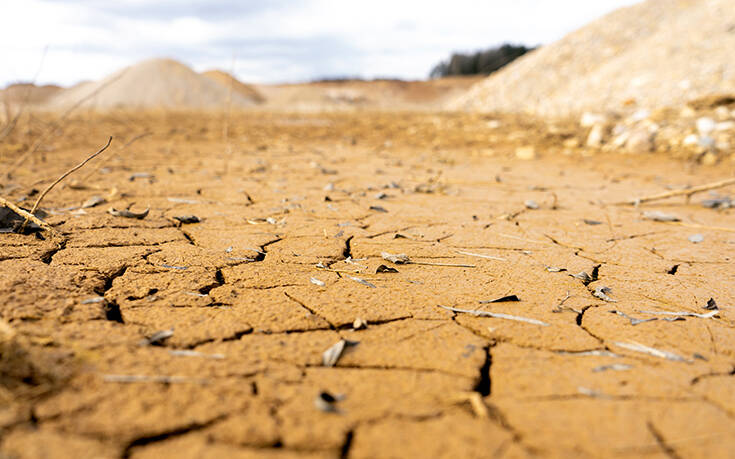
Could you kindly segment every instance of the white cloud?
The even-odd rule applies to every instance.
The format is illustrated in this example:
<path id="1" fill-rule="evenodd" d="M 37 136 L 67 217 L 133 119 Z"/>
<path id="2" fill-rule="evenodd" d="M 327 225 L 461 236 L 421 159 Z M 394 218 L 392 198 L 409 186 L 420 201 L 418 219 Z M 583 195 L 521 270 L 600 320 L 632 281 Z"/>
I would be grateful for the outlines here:
<path id="1" fill-rule="evenodd" d="M 247 1 L 225 0 L 116 0 L 25 0 L 16 2 L 0 16 L 0 52 L 5 62 L 0 68 L 0 84 L 32 78 L 38 67 L 43 48 L 50 47 L 38 81 L 72 84 L 84 79 L 97 79 L 137 60 L 158 56 L 174 57 L 202 70 L 213 67 L 230 69 L 233 55 L 237 57 L 236 73 L 244 80 L 262 82 L 303 80 L 331 75 L 394 76 L 406 78 L 424 78 L 434 64 L 454 51 L 470 51 L 508 42 L 532 45 L 549 43 L 612 9 L 636 2 L 632 0 L 559 0 L 552 2 L 540 0 L 491 1 L 455 0 L 442 2 L 381 0 L 291 0 Z"/>

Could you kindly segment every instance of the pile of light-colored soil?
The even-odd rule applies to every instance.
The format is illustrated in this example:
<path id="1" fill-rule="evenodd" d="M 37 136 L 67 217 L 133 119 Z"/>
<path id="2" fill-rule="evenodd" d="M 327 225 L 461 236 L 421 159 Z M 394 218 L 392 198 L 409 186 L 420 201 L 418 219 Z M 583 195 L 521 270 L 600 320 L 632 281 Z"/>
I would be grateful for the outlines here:
<path id="1" fill-rule="evenodd" d="M 308 112 L 363 109 L 398 110 L 411 110 L 440 109 L 449 101 L 464 93 L 474 84 L 481 80 L 477 77 L 451 77 L 426 81 L 378 80 L 371 81 L 357 80 L 333 80 L 304 83 L 257 86 L 258 91 L 264 95 L 267 101 L 266 105 L 268 109 Z"/>
<path id="2" fill-rule="evenodd" d="M 230 92 L 228 87 L 195 72 L 186 65 L 171 59 L 150 59 L 126 68 L 96 82 L 81 84 L 63 91 L 49 101 L 48 108 L 59 108 L 71 106 L 83 100 L 83 106 L 99 109 L 132 108 L 158 109 L 206 109 L 224 107 L 229 103 Z M 257 101 L 236 91 L 232 96 L 231 103 L 233 107 L 246 107 L 254 105 Z"/>
<path id="3" fill-rule="evenodd" d="M 735 8 L 730 0 L 649 0 L 640 4 L 618 10 L 568 35 L 556 43 L 541 48 L 519 59 L 490 77 L 450 104 L 450 108 L 489 111 L 529 112 L 545 116 L 575 115 L 584 111 L 620 111 L 637 108 L 653 109 L 664 106 L 677 105 L 709 94 L 735 92 L 735 62 L 732 51 L 735 47 Z"/>
<path id="4" fill-rule="evenodd" d="M 24 104 L 33 105 L 42 103 L 63 89 L 55 85 L 46 85 L 40 86 L 30 83 L 16 83 L 7 86 L 6 88 L 0 91 L 0 102 L 14 106 Z"/>
<path id="5" fill-rule="evenodd" d="M 219 70 L 210 70 L 201 74 L 228 88 L 231 88 L 233 92 L 242 95 L 242 96 L 251 100 L 256 103 L 261 103 L 265 101 L 264 96 L 251 85 L 243 83 L 229 73 Z"/>

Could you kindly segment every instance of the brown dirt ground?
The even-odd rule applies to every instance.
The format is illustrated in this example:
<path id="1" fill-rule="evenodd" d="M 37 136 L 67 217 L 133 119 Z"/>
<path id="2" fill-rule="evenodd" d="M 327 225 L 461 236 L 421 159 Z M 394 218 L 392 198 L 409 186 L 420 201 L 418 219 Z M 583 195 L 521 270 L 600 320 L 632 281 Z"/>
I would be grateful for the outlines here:
<path id="1" fill-rule="evenodd" d="M 552 126 L 519 117 L 457 114 L 360 112 L 336 114 L 239 113 L 230 120 L 228 141 L 224 141 L 221 115 L 142 113 L 76 117 L 10 179 L 1 179 L 0 195 L 18 201 L 49 182 L 114 136 L 112 149 L 49 194 L 43 206 L 64 240 L 38 235 L 0 234 L 0 383 L 0 457 L 153 457 L 732 457 L 735 446 L 735 274 L 735 213 L 701 207 L 706 194 L 629 207 L 610 202 L 732 176 L 732 165 L 708 167 L 657 156 L 563 153 L 563 141 L 577 134 L 572 124 Z M 2 170 L 39 135 L 48 119 L 30 120 L 0 147 Z M 700 312 L 711 297 L 721 306 L 718 316 L 670 321 L 642 311 Z M 333 368 L 322 367 L 322 352 L 341 339 L 356 341 Z M 394 265 L 380 258 L 383 251 L 405 254 L 419 262 L 472 264 L 472 268 L 415 264 Z M 545 325 L 447 311 L 438 305 L 508 314 L 542 321 Z M 340 397 L 334 413 L 319 410 L 314 402 L 321 390 Z M 152 209 L 143 220 L 113 217 L 106 209 Z M 142 338 L 173 327 L 174 335 L 158 346 L 140 346 Z M 647 209 L 676 214 L 682 222 L 666 223 L 642 219 Z M 516 146 L 535 145 L 538 158 L 525 161 L 514 158 Z M 107 197 L 107 204 L 81 210 L 73 209 L 95 194 Z M 111 375 L 143 375 L 149 380 L 125 383 L 109 379 Z M 671 353 L 652 355 L 630 349 L 636 343 Z M 602 286 L 611 287 L 612 303 L 592 296 Z M 173 217 L 195 214 L 202 222 L 179 225 Z M 520 302 L 478 303 L 514 293 Z M 569 274 L 598 272 L 588 285 Z M 122 150 L 126 141 L 146 131 L 153 133 Z M 382 263 L 396 268 L 398 273 L 375 273 Z M 613 310 L 641 319 L 658 319 L 635 324 Z M 357 317 L 369 323 L 366 329 L 351 329 Z M 699 244 L 687 240 L 695 232 L 705 237 Z"/>

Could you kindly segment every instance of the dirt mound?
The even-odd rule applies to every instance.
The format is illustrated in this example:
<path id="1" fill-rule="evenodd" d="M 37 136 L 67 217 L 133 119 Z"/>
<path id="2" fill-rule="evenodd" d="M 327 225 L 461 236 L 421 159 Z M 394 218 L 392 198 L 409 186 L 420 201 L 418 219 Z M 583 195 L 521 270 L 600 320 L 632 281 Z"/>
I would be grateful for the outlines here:
<path id="1" fill-rule="evenodd" d="M 265 101 L 265 98 L 251 85 L 243 83 L 228 73 L 220 70 L 210 70 L 201 74 L 228 88 L 232 87 L 233 92 L 241 95 L 251 100 L 256 103 L 261 103 Z"/>
<path id="2" fill-rule="evenodd" d="M 30 83 L 17 83 L 7 86 L 4 90 L 0 90 L 0 101 L 11 105 L 28 104 L 32 105 L 42 103 L 63 89 L 55 85 L 46 85 L 40 86 Z"/>
<path id="3" fill-rule="evenodd" d="M 79 85 L 63 91 L 49 101 L 49 108 L 67 107 L 86 99 L 84 106 L 100 109 L 129 108 L 138 108 L 191 109 L 224 107 L 228 102 L 229 92 L 228 88 L 207 77 L 198 74 L 182 63 L 169 59 L 150 59 L 126 68 L 94 83 Z M 254 100 L 236 92 L 232 97 L 232 106 L 237 107 L 246 107 L 254 105 Z"/>
<path id="4" fill-rule="evenodd" d="M 730 50 L 735 49 L 735 11 L 730 0 L 649 0 L 640 4 L 618 10 L 568 35 L 556 43 L 541 48 L 521 58 L 490 77 L 450 104 L 451 108 L 484 111 L 528 112 L 548 116 L 564 116 L 585 111 L 617 111 L 635 107 L 648 109 L 679 104 L 711 93 L 735 93 L 735 64 Z"/>
<path id="5" fill-rule="evenodd" d="M 266 96 L 268 109 L 308 112 L 339 110 L 370 109 L 393 110 L 409 110 L 440 109 L 450 100 L 464 93 L 474 84 L 480 81 L 480 77 L 450 77 L 426 81 L 378 80 L 369 81 L 348 79 L 344 80 L 328 80 L 305 83 L 258 86 L 258 90 Z"/>

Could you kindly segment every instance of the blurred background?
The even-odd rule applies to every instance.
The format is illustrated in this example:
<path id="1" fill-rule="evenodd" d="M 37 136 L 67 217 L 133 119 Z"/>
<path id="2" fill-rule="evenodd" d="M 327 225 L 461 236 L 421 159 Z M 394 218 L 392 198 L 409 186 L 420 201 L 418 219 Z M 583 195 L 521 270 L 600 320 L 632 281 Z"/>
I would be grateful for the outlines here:
<path id="1" fill-rule="evenodd" d="M 300 1 L 172 0 L 24 0 L 8 5 L 0 16 L 0 54 L 4 58 L 0 70 L 0 87 L 16 81 L 32 81 L 47 48 L 36 82 L 42 84 L 73 85 L 83 80 L 96 80 L 135 62 L 155 57 L 170 57 L 201 71 L 214 68 L 226 69 L 242 81 L 257 83 L 296 82 L 343 77 L 424 79 L 433 71 L 438 76 L 451 70 L 438 65 L 443 61 L 451 68 L 450 56 L 456 52 L 467 54 L 498 47 L 506 43 L 521 47 L 485 57 L 480 66 L 484 69 L 522 53 L 523 49 L 551 43 L 592 20 L 619 7 L 637 3 L 633 0 L 559 0 L 552 2 L 539 0 L 495 1 L 456 0 L 451 2 L 397 1 L 351 1 L 305 0 Z M 454 71 L 472 71 L 478 64 L 466 59 L 453 63 Z"/>

